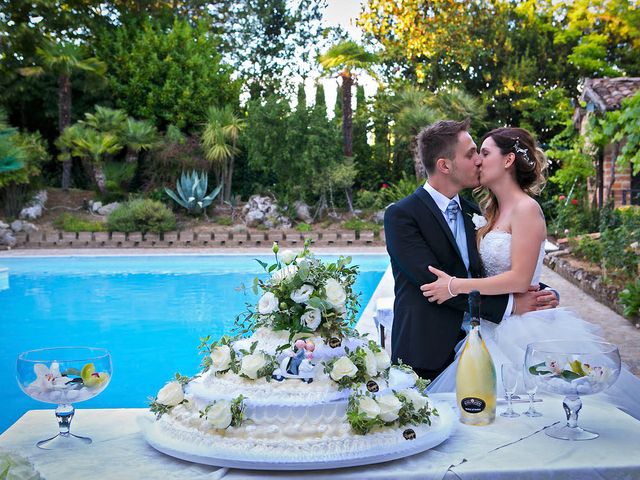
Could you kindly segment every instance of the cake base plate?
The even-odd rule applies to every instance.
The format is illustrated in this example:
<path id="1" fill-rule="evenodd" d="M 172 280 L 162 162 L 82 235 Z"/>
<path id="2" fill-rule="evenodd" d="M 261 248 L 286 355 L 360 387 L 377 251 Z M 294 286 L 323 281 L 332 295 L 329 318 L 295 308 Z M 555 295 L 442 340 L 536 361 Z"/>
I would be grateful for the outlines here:
<path id="1" fill-rule="evenodd" d="M 417 438 L 400 442 L 392 446 L 385 452 L 380 452 L 379 449 L 363 450 L 355 452 L 351 455 L 343 454 L 338 458 L 319 458 L 311 461 L 286 458 L 286 449 L 284 445 L 282 459 L 253 459 L 248 460 L 246 455 L 241 456 L 218 450 L 210 450 L 201 446 L 181 444 L 163 433 L 157 426 L 156 422 L 151 417 L 143 417 L 139 418 L 139 424 L 145 439 L 151 446 L 160 452 L 179 459 L 202 464 L 231 468 L 258 470 L 314 470 L 350 467 L 380 463 L 407 457 L 425 451 L 438 445 L 448 439 L 453 430 L 456 418 L 451 407 L 446 402 L 433 402 L 439 413 L 432 425 L 426 429 L 420 428 Z"/>

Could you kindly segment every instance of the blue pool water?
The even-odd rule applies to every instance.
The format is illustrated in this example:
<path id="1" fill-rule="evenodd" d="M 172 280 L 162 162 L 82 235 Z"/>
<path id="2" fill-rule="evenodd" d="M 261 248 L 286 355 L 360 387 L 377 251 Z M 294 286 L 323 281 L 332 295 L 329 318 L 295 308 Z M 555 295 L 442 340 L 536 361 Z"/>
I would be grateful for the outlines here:
<path id="1" fill-rule="evenodd" d="M 106 390 L 97 397 L 75 406 L 81 408 L 145 407 L 149 396 L 155 395 L 159 388 L 177 372 L 190 376 L 198 371 L 200 360 L 197 350 L 200 338 L 210 334 L 214 339 L 233 329 L 235 316 L 243 311 L 247 302 L 254 303 L 257 299 L 249 289 L 244 294 L 238 287 L 244 284 L 249 287 L 254 277 L 262 271 L 252 255 L 213 255 L 206 256 L 35 257 L 23 258 L 0 258 L 0 271 L 5 267 L 9 269 L 8 288 L 0 281 L 0 381 L 5 392 L 0 413 L 0 433 L 7 428 L 29 409 L 43 409 L 56 407 L 32 400 L 20 390 L 15 379 L 16 356 L 22 351 L 55 346 L 93 346 L 107 348 L 112 354 L 113 378 Z M 355 255 L 352 262 L 361 268 L 354 291 L 361 292 L 359 315 L 368 302 L 388 265 L 387 255 Z M 55 431 L 55 419 L 52 412 L 51 427 Z M 336 260 L 337 256 L 322 256 L 328 260 Z M 258 257 L 269 262 L 273 257 Z"/>

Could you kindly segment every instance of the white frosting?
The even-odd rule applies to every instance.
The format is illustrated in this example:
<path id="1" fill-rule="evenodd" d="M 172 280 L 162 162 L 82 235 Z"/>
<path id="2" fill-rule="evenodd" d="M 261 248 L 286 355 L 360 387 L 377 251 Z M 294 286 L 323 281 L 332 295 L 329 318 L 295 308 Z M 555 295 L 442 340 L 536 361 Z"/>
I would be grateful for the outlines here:
<path id="1" fill-rule="evenodd" d="M 247 459 L 284 461 L 291 460 L 339 459 L 354 453 L 380 449 L 387 451 L 407 441 L 402 435 L 405 430 L 412 427 L 417 435 L 429 428 L 425 425 L 378 429 L 363 436 L 354 433 L 345 417 L 350 389 L 339 390 L 338 385 L 323 370 L 318 358 L 328 359 L 345 354 L 344 345 L 348 346 L 350 350 L 367 342 L 359 339 L 343 339 L 341 347 L 331 348 L 319 337 L 311 337 L 315 344 L 314 361 L 318 363 L 313 381 L 307 384 L 298 378 L 286 378 L 282 381 L 262 378 L 255 380 L 244 378 L 230 371 L 221 375 L 208 371 L 190 382 L 185 388 L 186 402 L 175 407 L 156 422 L 154 428 L 157 434 L 181 451 L 187 450 L 212 456 L 218 451 L 228 455 L 238 454 Z M 220 430 L 215 428 L 199 413 L 217 400 L 230 400 L 243 395 L 245 422 L 240 426 Z M 263 328 L 256 331 L 252 337 L 235 343 L 234 350 L 248 350 L 253 342 L 258 342 L 257 349 L 274 354 L 279 346 L 291 343 L 288 332 L 277 332 Z M 414 375 L 391 367 L 388 381 L 379 376 L 374 379 L 379 388 L 375 396 L 412 387 L 416 381 Z"/>
<path id="2" fill-rule="evenodd" d="M 210 428 L 196 416 L 176 407 L 173 414 L 169 416 L 165 415 L 155 425 L 156 435 L 161 435 L 164 441 L 173 441 L 179 450 L 211 456 L 240 456 L 247 460 L 263 461 L 268 460 L 284 462 L 289 461 L 297 462 L 342 459 L 358 453 L 384 451 L 390 453 L 404 445 L 407 441 L 402 434 L 408 428 L 414 430 L 417 436 L 424 435 L 431 427 L 427 425 L 407 425 L 402 427 L 377 429 L 363 436 L 355 434 L 345 419 L 323 424 L 310 424 L 303 422 L 275 425 L 255 425 L 249 423 L 240 427 L 221 431 Z M 431 422 L 438 423 L 438 417 L 433 417 Z"/>

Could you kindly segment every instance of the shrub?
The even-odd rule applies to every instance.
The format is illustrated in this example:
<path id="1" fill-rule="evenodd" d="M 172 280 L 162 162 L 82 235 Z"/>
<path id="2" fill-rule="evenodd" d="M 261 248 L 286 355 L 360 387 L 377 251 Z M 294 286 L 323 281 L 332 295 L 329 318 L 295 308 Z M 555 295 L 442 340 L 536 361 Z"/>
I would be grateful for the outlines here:
<path id="1" fill-rule="evenodd" d="M 361 190 L 356 193 L 354 202 L 356 207 L 357 208 L 365 210 L 368 209 L 378 209 L 382 208 L 384 203 L 384 199 L 379 193 L 367 190 Z"/>
<path id="2" fill-rule="evenodd" d="M 603 250 L 603 245 L 598 241 L 588 236 L 583 236 L 573 248 L 574 253 L 588 261 L 599 265 L 602 260 Z"/>
<path id="3" fill-rule="evenodd" d="M 352 230 L 359 232 L 363 230 L 371 230 L 377 233 L 380 231 L 381 226 L 375 223 L 370 222 L 366 222 L 357 218 L 353 218 L 348 220 L 343 223 L 343 227 L 347 229 Z"/>
<path id="4" fill-rule="evenodd" d="M 75 216 L 69 213 L 64 213 L 56 218 L 53 223 L 57 229 L 67 232 L 93 232 L 106 231 L 107 227 L 103 222 L 95 220 L 95 221 L 83 219 Z"/>
<path id="5" fill-rule="evenodd" d="M 638 272 L 638 265 L 639 257 L 630 246 L 630 235 L 625 228 L 615 228 L 617 229 L 607 230 L 602 233 L 601 239 L 602 245 L 603 267 L 606 269 L 607 275 L 618 276 L 624 278 L 632 278 L 636 276 Z"/>
<path id="6" fill-rule="evenodd" d="M 309 232 L 312 230 L 312 226 L 309 224 L 303 222 L 296 225 L 296 230 L 300 232 Z"/>
<path id="7" fill-rule="evenodd" d="M 219 216 L 221 217 L 215 217 L 213 221 L 217 224 L 225 226 L 229 226 L 233 224 L 233 221 L 231 217 L 223 216 Z"/>
<path id="8" fill-rule="evenodd" d="M 624 290 L 619 295 L 620 304 L 624 307 L 624 315 L 628 317 L 632 317 L 640 315 L 640 278 L 636 278 L 635 282 L 629 282 Z"/>
<path id="9" fill-rule="evenodd" d="M 166 206 L 159 202 L 147 199 L 137 199 L 122 204 L 111 213 L 108 218 L 108 230 L 113 231 L 129 232 L 138 231 L 143 233 L 150 232 L 155 232 L 159 233 L 169 231 L 175 229 L 176 225 L 175 215 Z"/>

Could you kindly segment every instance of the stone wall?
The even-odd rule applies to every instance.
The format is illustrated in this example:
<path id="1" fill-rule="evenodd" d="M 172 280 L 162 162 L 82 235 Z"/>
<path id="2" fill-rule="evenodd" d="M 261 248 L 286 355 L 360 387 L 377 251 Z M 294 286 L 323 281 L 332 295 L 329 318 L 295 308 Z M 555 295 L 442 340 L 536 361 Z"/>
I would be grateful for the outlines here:
<path id="1" fill-rule="evenodd" d="M 149 248 L 194 247 L 204 248 L 209 247 L 270 247 L 276 241 L 283 247 L 301 247 L 306 239 L 310 239 L 312 244 L 320 246 L 385 246 L 384 232 L 376 233 L 372 231 L 337 231 L 299 232 L 295 230 L 274 230 L 268 231 L 247 229 L 241 231 L 230 229 L 200 231 L 188 230 L 168 232 L 162 234 L 134 232 L 127 233 L 119 232 L 84 232 L 38 231 L 29 233 L 21 232 L 16 235 L 16 248 L 99 248 L 103 247 L 114 248 L 133 248 L 138 247 Z"/>

